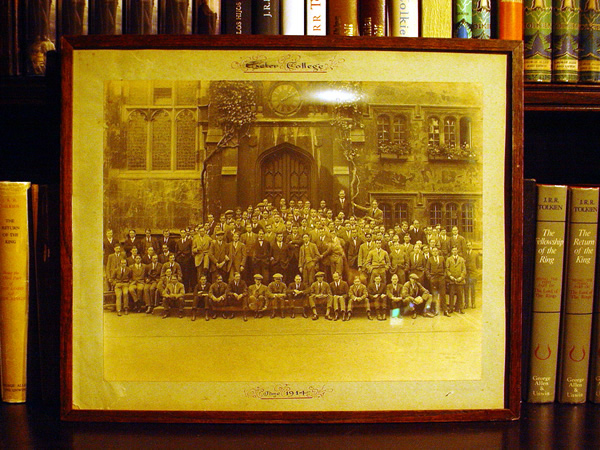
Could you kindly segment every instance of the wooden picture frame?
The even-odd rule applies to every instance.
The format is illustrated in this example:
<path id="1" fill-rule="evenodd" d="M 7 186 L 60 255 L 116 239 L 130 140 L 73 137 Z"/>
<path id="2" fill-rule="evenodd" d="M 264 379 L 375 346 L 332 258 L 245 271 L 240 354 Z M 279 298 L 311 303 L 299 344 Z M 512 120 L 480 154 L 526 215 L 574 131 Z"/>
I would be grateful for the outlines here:
<path id="1" fill-rule="evenodd" d="M 387 422 L 508 420 L 519 418 L 520 404 L 523 151 L 522 43 L 514 41 L 334 37 L 236 36 L 83 36 L 65 38 L 62 43 L 63 122 L 62 127 L 62 418 L 68 420 L 207 422 Z M 250 204 L 259 219 L 277 224 L 276 216 L 291 217 L 281 199 L 285 196 L 313 204 L 326 197 L 323 220 L 312 212 L 313 225 L 341 245 L 347 243 L 337 233 L 368 230 L 394 247 L 394 224 L 417 218 L 428 228 L 425 239 L 443 251 L 436 239 L 456 226 L 479 252 L 482 270 L 472 269 L 475 308 L 466 309 L 458 287 L 453 288 L 454 315 L 443 317 L 447 300 L 419 308 L 416 320 L 401 302 L 381 307 L 381 319 L 388 308 L 393 317 L 370 321 L 358 307 L 351 321 L 324 320 L 325 305 L 316 305 L 319 320 L 241 317 L 242 309 L 234 320 L 191 321 L 188 302 L 182 319 L 155 315 L 159 304 L 150 299 L 155 314 L 138 313 L 120 317 L 128 294 L 121 294 L 115 311 L 112 298 L 101 243 L 108 227 L 120 241 L 131 228 L 140 240 L 146 227 L 158 238 L 164 228 L 175 233 L 189 224 L 206 226 L 208 213 L 233 217 L 232 228 L 247 224 L 241 209 Z M 326 210 L 337 198 L 342 189 L 357 206 L 337 224 Z M 298 173 L 272 167 L 283 161 L 310 169 L 301 182 L 290 182 Z M 208 257 L 195 265 L 215 276 L 217 270 Z M 375 200 L 382 206 L 380 217 L 361 211 Z M 364 282 L 375 276 L 372 260 L 362 266 Z M 344 274 L 357 274 L 345 256 Z M 257 257 L 248 281 L 261 270 Z M 339 308 L 344 319 L 348 304 Z"/>

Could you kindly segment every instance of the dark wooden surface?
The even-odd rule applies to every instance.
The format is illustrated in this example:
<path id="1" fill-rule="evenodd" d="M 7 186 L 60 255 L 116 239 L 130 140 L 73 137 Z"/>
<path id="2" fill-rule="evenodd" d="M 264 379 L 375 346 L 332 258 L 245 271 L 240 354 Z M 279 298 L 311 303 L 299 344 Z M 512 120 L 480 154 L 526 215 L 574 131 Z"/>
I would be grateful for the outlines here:
<path id="1" fill-rule="evenodd" d="M 350 449 L 373 448 L 459 448 L 463 449 L 526 448 L 598 448 L 600 441 L 600 406 L 590 404 L 576 406 L 551 404 L 547 405 L 524 404 L 522 420 L 507 422 L 427 423 L 415 424 L 265 425 L 152 424 L 146 423 L 79 423 L 61 422 L 58 418 L 58 409 L 44 409 L 27 404 L 18 405 L 0 404 L 0 448 L 171 448 L 175 449 L 188 448 L 343 448 Z"/>

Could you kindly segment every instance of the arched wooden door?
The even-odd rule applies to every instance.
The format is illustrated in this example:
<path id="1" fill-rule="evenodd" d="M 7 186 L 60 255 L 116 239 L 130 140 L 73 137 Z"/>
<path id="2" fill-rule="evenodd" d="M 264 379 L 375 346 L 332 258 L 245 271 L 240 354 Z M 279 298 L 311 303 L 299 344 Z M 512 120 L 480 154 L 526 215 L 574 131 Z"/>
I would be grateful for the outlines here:
<path id="1" fill-rule="evenodd" d="M 285 148 L 273 152 L 265 157 L 262 161 L 260 166 L 261 178 L 261 195 L 260 199 L 268 199 L 273 205 L 278 205 L 281 198 L 295 201 L 312 199 L 311 191 L 312 187 L 312 168 L 311 159 L 305 155 L 299 152 L 289 148 Z"/>

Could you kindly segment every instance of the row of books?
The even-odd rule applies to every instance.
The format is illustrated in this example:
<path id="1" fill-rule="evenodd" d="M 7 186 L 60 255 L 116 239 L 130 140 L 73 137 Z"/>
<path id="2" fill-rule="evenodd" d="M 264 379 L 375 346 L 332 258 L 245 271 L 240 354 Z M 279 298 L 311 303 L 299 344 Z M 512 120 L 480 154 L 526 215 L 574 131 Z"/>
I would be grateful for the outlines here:
<path id="1" fill-rule="evenodd" d="M 531 292 L 525 292 L 525 305 L 524 316 L 529 330 L 525 330 L 528 353 L 528 371 L 524 378 L 528 402 L 545 403 L 557 401 L 561 403 L 582 403 L 589 401 L 600 404 L 600 264 L 597 257 L 598 225 L 600 193 L 600 187 L 568 186 L 539 184 L 525 191 L 531 193 L 529 200 L 534 203 L 532 210 L 536 212 L 534 240 L 524 256 L 525 266 L 530 255 L 533 271 L 524 270 L 531 273 L 531 284 L 524 277 L 524 286 L 531 286 Z"/>
<path id="2" fill-rule="evenodd" d="M 43 75 L 45 71 L 45 54 L 59 46 L 60 36 L 93 34 L 104 35 L 127 34 L 137 35 L 156 34 L 229 34 L 387 36 L 414 37 L 523 39 L 522 1 L 502 0 L 496 5 L 489 0 L 232 0 L 56 0 L 31 0 L 27 2 L 8 0 L 0 4 L 0 75 Z"/>
<path id="3" fill-rule="evenodd" d="M 600 83 L 600 48 L 598 44 L 600 37 L 600 3 L 596 1 L 572 1 L 524 0 L 524 41 L 525 51 L 524 74 L 526 82 L 587 83 Z"/>

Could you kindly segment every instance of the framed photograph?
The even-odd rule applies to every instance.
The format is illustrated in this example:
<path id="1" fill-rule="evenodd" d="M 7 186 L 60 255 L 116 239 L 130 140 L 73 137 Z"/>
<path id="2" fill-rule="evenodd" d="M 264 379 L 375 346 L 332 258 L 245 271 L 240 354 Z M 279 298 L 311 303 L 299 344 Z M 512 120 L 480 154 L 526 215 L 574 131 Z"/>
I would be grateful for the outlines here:
<path id="1" fill-rule="evenodd" d="M 62 418 L 72 420 L 235 422 L 375 422 L 505 420 L 518 418 L 520 393 L 522 201 L 522 43 L 510 41 L 268 36 L 165 36 L 143 37 L 85 36 L 65 39 L 62 45 L 63 104 L 62 205 L 63 334 Z"/>

